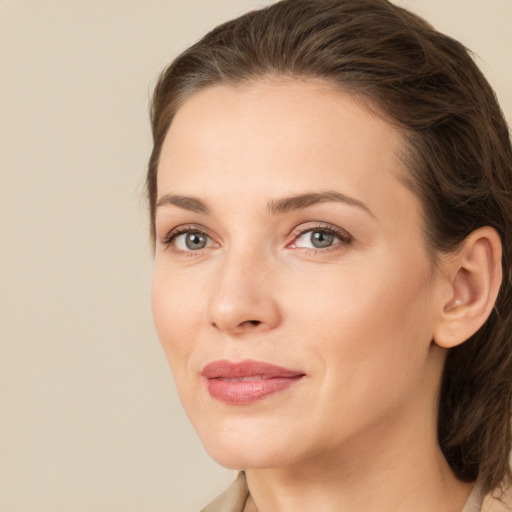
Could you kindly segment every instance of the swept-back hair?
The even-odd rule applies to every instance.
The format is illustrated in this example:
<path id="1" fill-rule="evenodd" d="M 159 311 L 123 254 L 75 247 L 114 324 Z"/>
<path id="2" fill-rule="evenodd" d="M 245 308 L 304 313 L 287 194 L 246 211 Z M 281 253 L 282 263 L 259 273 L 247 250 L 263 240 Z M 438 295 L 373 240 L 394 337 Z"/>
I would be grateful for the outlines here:
<path id="1" fill-rule="evenodd" d="M 163 142 L 177 108 L 195 91 L 216 84 L 236 85 L 268 77 L 315 78 L 324 80 L 344 91 L 365 98 L 402 131 L 406 145 L 407 184 L 422 202 L 425 220 L 425 242 L 433 258 L 441 252 L 455 250 L 472 231 L 483 226 L 492 226 L 499 233 L 503 247 L 503 281 L 494 310 L 482 328 L 466 342 L 450 350 L 445 365 L 439 398 L 438 429 L 439 444 L 455 475 L 466 482 L 480 478 L 484 491 L 491 491 L 511 477 L 508 460 L 511 438 L 510 428 L 512 395 L 512 155 L 509 131 L 492 89 L 462 44 L 436 31 L 423 19 L 385 0 L 283 0 L 266 8 L 251 12 L 217 27 L 178 57 L 161 75 L 155 89 L 151 109 L 151 118 L 154 146 L 149 163 L 147 182 L 152 237 L 154 242 L 158 160 Z"/>

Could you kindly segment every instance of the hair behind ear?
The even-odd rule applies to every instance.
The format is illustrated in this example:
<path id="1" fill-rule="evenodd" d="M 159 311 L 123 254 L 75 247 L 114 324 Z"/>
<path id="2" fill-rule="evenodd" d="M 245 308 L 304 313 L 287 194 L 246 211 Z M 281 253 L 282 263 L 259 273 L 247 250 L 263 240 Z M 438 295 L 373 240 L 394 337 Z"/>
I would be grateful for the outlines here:
<path id="1" fill-rule="evenodd" d="M 482 227 L 470 234 L 450 261 L 452 276 L 452 298 L 445 304 L 433 342 L 449 350 L 446 361 L 440 395 L 438 433 L 441 446 L 447 459 L 459 478 L 472 482 L 479 476 L 484 489 L 489 492 L 500 482 L 503 487 L 511 482 L 508 452 L 502 449 L 510 443 L 510 420 L 512 412 L 512 336 L 508 328 L 512 323 L 512 302 L 510 292 L 510 283 L 503 283 L 502 246 L 499 235 L 492 227 Z M 491 462 L 502 459 L 502 468 Z M 497 300 L 500 304 L 498 309 L 495 305 Z"/>

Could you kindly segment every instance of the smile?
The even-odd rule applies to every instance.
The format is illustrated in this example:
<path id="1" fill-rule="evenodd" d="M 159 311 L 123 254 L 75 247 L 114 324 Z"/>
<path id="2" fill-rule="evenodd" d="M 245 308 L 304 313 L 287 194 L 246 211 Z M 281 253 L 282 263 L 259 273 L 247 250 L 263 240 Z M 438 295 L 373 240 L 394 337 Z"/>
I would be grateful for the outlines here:
<path id="1" fill-rule="evenodd" d="M 203 368 L 201 375 L 205 378 L 208 391 L 212 398 L 229 405 L 248 405 L 254 402 L 261 400 L 286 389 L 305 377 L 305 373 L 273 365 L 268 363 L 248 360 L 235 363 L 224 360 L 211 362 Z"/>

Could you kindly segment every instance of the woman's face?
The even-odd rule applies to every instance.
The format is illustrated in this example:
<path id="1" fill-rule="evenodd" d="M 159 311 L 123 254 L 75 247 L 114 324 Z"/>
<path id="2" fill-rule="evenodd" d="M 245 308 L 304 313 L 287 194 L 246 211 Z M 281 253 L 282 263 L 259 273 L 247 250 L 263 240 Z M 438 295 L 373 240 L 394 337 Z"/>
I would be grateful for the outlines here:
<path id="1" fill-rule="evenodd" d="M 155 325 L 171 367 L 183 405 L 208 452 L 218 462 L 232 468 L 267 467 L 298 463 L 314 456 L 348 453 L 406 427 L 431 428 L 442 360 L 431 342 L 442 296 L 447 294 L 425 250 L 420 202 L 400 180 L 402 140 L 398 131 L 380 117 L 361 106 L 353 97 L 318 82 L 269 80 L 239 87 L 215 86 L 195 93 L 180 107 L 164 142 L 158 169 L 157 239 L 152 298 Z"/>

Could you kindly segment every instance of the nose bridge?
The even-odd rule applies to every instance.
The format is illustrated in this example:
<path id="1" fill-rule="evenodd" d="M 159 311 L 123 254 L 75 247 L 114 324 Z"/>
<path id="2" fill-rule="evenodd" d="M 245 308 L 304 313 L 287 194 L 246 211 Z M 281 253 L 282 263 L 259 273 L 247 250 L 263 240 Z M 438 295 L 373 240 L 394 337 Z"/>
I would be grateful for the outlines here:
<path id="1" fill-rule="evenodd" d="M 241 333 L 250 330 L 267 330 L 273 328 L 279 323 L 280 315 L 272 277 L 273 271 L 271 256 L 261 244 L 256 244 L 253 238 L 251 241 L 234 241 L 219 259 L 214 285 L 209 302 L 209 319 L 212 325 L 221 330 L 232 333 Z"/>

